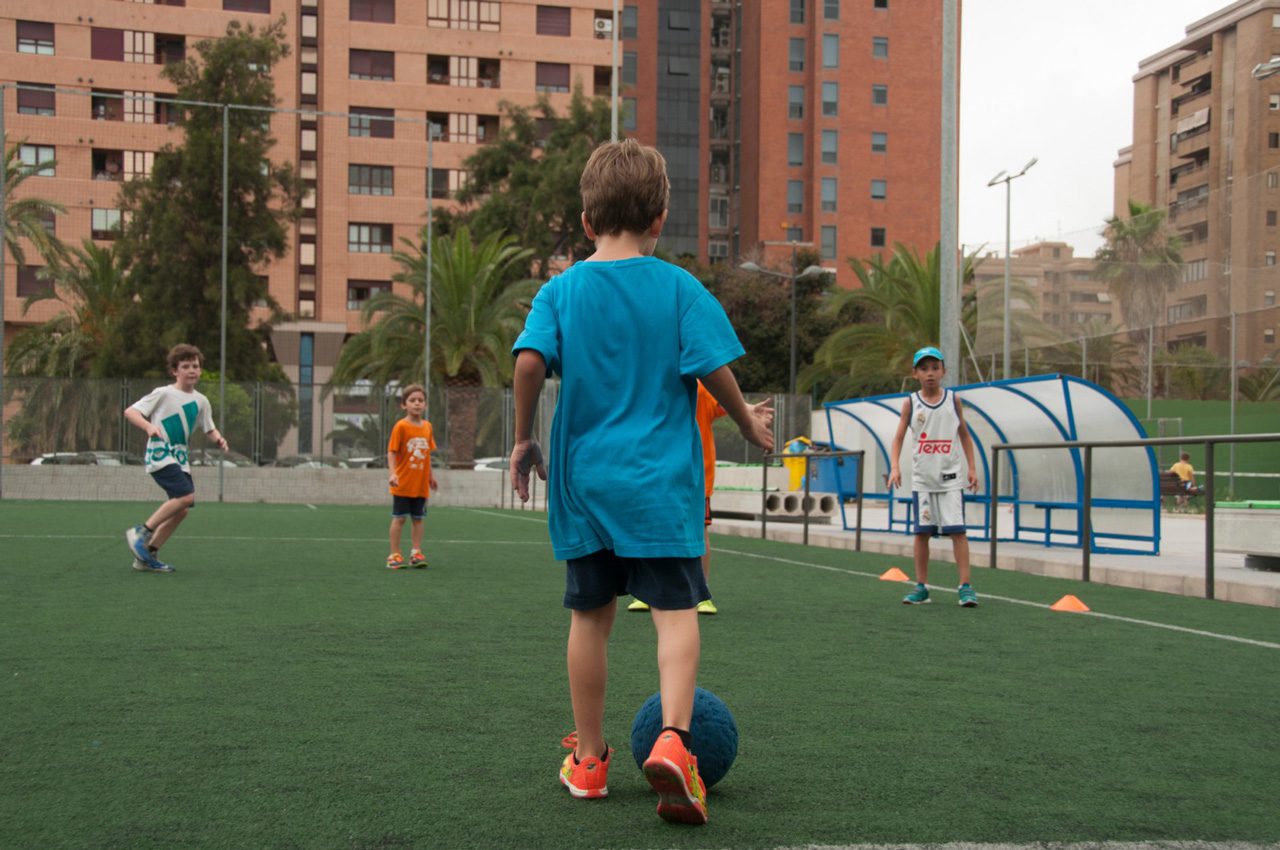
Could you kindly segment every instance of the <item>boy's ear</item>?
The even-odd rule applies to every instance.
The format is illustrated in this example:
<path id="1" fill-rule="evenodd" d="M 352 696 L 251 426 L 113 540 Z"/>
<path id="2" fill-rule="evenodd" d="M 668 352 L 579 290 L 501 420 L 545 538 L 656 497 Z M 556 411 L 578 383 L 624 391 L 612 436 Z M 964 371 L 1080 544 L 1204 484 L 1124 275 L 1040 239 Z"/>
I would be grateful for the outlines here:
<path id="1" fill-rule="evenodd" d="M 649 228 L 648 234 L 651 238 L 655 238 L 659 237 L 667 219 L 669 213 L 669 209 L 664 209 L 660 216 L 656 218 Z"/>
<path id="2" fill-rule="evenodd" d="M 582 225 L 585 233 L 588 239 L 593 242 L 597 240 L 597 235 L 586 217 L 585 211 L 583 211 L 580 216 Z"/>

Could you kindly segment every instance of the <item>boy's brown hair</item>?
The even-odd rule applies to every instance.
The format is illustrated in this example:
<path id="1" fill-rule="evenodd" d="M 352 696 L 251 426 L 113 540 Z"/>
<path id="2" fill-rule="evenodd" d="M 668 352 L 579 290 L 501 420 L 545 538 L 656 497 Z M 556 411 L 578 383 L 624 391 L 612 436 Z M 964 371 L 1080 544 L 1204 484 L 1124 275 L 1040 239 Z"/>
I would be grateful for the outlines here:
<path id="1" fill-rule="evenodd" d="M 598 236 L 611 236 L 626 232 L 643 234 L 668 207 L 670 188 L 665 159 L 655 148 L 644 146 L 632 138 L 619 141 L 602 143 L 592 153 L 580 177 L 580 191 L 586 220 Z"/>
<path id="2" fill-rule="evenodd" d="M 416 392 L 423 394 L 425 402 L 426 396 L 425 388 L 420 384 L 413 383 L 402 387 L 400 391 L 400 400 L 402 405 L 406 403 L 409 396 Z"/>
<path id="3" fill-rule="evenodd" d="M 182 362 L 194 359 L 203 364 L 203 356 L 199 349 L 193 345 L 183 343 L 176 345 L 168 352 L 166 360 L 167 368 L 170 373 L 175 373 L 178 366 Z"/>

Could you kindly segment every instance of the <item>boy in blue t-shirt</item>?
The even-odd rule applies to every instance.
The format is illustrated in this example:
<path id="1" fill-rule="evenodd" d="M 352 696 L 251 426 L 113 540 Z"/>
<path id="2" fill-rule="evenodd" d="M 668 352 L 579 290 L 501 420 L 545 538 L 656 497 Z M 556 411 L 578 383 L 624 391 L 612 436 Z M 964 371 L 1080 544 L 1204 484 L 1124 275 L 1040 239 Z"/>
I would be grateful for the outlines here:
<path id="1" fill-rule="evenodd" d="M 515 346 L 515 444 L 511 456 L 512 484 L 522 500 L 527 500 L 531 468 L 548 481 L 549 529 L 556 557 L 567 561 L 564 605 L 572 610 L 568 646 L 568 671 L 576 732 L 563 742 L 574 750 L 563 762 L 559 779 L 576 798 L 606 797 L 611 754 L 603 733 L 608 640 L 619 596 L 629 594 L 650 604 L 656 631 L 664 727 L 644 765 L 645 776 L 659 794 L 658 815 L 670 821 L 706 823 L 705 787 L 698 775 L 689 734 L 700 649 L 696 604 L 710 597 L 701 568 L 704 505 L 700 440 L 694 416 L 697 380 L 701 379 L 751 443 L 771 451 L 774 440 L 766 423 L 752 415 L 727 364 L 744 353 L 721 306 L 693 276 L 651 256 L 667 215 L 669 188 L 665 161 L 658 151 L 630 140 L 600 144 L 589 159 L 580 180 L 583 226 L 596 251 L 541 287 Z M 539 445 L 531 439 L 533 415 L 545 378 L 554 372 L 562 378 L 545 467 Z"/>

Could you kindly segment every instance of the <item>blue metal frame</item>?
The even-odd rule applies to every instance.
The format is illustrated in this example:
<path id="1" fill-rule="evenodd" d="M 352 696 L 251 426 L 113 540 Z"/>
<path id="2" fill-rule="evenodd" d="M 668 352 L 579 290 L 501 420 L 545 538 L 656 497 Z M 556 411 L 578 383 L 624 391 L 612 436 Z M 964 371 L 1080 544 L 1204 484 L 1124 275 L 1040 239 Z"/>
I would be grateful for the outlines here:
<path id="1" fill-rule="evenodd" d="M 1021 498 L 1020 465 L 1015 452 L 1007 450 L 1012 493 L 1003 495 L 997 504 L 991 497 L 997 482 L 992 482 L 987 447 L 980 437 L 971 431 L 976 447 L 982 459 L 983 475 L 987 485 L 985 494 L 964 497 L 967 504 L 977 502 L 984 505 L 984 524 L 975 536 L 984 540 L 992 512 L 1005 503 L 1014 505 L 1013 535 L 1001 540 L 1024 541 L 1026 533 L 1042 536 L 1044 546 L 1081 546 L 1083 538 L 1083 458 L 1081 449 L 1069 449 L 1075 483 L 1076 501 L 1032 502 Z M 1081 441 L 1072 392 L 1076 385 L 1111 402 L 1132 426 L 1136 437 L 1146 438 L 1146 434 L 1134 414 L 1114 395 L 1092 382 L 1071 375 L 1049 374 L 1044 375 L 976 383 L 952 388 L 959 396 L 966 391 L 993 388 L 1010 393 L 1040 412 L 1065 441 Z M 1147 459 L 1152 481 L 1152 499 L 1092 499 L 1095 507 L 1152 510 L 1152 535 L 1092 531 L 1090 535 L 1092 551 L 1103 553 L 1159 554 L 1160 518 L 1159 474 L 1154 451 L 1147 446 Z M 849 409 L 850 403 L 869 403 L 897 417 L 901 413 L 892 403 L 909 397 L 911 393 L 892 393 L 825 404 L 828 430 L 834 447 L 835 424 L 833 410 L 846 415 L 871 436 L 887 465 L 892 466 L 887 447 L 878 432 L 861 416 Z M 888 506 L 888 530 L 895 531 L 900 524 L 906 534 L 911 532 L 910 499 L 900 499 L 890 490 L 883 493 L 863 492 L 863 498 L 885 500 Z M 1058 383 L 1065 410 L 1065 422 L 1042 402 L 1021 388 L 1029 384 L 1048 381 Z M 976 412 L 1003 443 L 1011 442 L 1005 430 L 982 404 L 962 398 L 968 408 Z M 1051 520 L 1054 509 L 1076 511 L 1075 528 L 1055 529 Z M 1023 505 L 1032 505 L 1044 513 L 1043 526 L 1024 525 Z M 1104 540 L 1150 542 L 1151 551 L 1098 545 Z M 907 506 L 907 517 L 896 518 L 895 507 L 899 501 Z M 1067 536 L 1068 542 L 1054 540 L 1054 536 Z"/>

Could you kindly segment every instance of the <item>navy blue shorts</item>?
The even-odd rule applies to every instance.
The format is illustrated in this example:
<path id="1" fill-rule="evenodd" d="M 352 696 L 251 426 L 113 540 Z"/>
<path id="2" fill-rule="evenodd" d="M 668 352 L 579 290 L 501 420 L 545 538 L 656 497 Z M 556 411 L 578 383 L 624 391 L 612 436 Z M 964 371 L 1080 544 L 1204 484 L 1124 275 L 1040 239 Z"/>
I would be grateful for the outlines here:
<path id="1" fill-rule="evenodd" d="M 700 602 L 712 598 L 702 571 L 701 558 L 666 557 L 662 558 L 621 558 L 610 550 L 601 550 L 584 557 L 566 561 L 566 589 L 563 606 L 575 610 L 594 610 L 610 603 L 618 596 L 630 595 L 660 610 L 680 610 L 693 608 Z"/>
<path id="2" fill-rule="evenodd" d="M 182 469 L 181 465 L 174 463 L 165 466 L 151 473 L 154 480 L 165 492 L 169 498 L 180 498 L 194 493 L 194 483 L 191 475 Z"/>
<path id="3" fill-rule="evenodd" d="M 393 495 L 392 518 L 400 518 L 409 517 L 413 520 L 422 520 L 426 512 L 427 497 L 406 497 Z"/>

